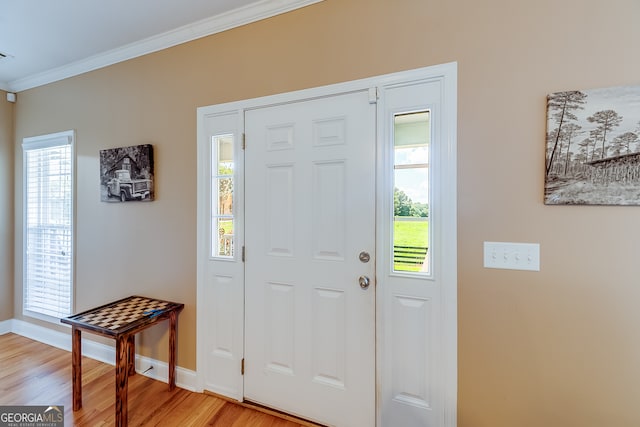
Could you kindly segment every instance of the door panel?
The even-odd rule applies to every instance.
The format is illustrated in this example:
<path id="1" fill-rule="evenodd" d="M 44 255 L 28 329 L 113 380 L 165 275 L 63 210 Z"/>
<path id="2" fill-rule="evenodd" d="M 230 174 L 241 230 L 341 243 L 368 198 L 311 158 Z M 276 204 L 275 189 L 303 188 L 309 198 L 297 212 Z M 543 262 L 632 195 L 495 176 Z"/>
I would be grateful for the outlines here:
<path id="1" fill-rule="evenodd" d="M 375 105 L 369 103 L 368 93 L 363 91 L 245 111 L 245 129 L 247 145 L 245 153 L 246 176 L 245 351 L 245 398 L 309 419 L 333 425 L 369 426 L 375 423 Z M 368 276 L 373 284 L 367 289 L 361 289 L 358 280 L 359 276 Z M 372 255 L 369 263 L 358 260 L 362 250 Z"/>
<path id="2" fill-rule="evenodd" d="M 455 354 L 450 341 L 455 335 L 455 318 L 444 317 L 455 312 L 456 270 L 455 162 L 450 123 L 452 117 L 443 100 L 443 80 L 416 80 L 381 89 L 382 110 L 380 127 L 384 136 L 381 147 L 385 173 L 380 176 L 378 239 L 378 312 L 379 336 L 380 426 L 434 426 L 455 425 L 455 411 L 447 412 L 455 398 L 455 393 L 449 393 L 455 372 Z M 409 191 L 419 187 L 423 179 L 427 183 L 428 229 L 428 249 L 422 265 L 413 270 L 399 266 L 394 253 L 396 223 L 404 214 L 395 212 L 394 188 L 403 188 Z M 403 157 L 402 149 L 420 147 L 424 144 L 429 154 L 426 160 L 419 156 L 418 163 L 424 163 L 428 171 L 409 185 L 396 171 L 408 172 L 412 161 Z M 419 138 L 397 125 L 403 120 L 405 126 L 426 125 Z M 420 117 L 419 122 L 411 123 L 413 113 Z M 416 225 L 419 218 L 406 218 L 415 220 L 403 223 Z M 421 192 L 413 192 L 414 198 Z"/>
<path id="3" fill-rule="evenodd" d="M 199 388 L 240 400 L 243 398 L 243 381 L 240 374 L 243 355 L 244 311 L 244 266 L 237 245 L 244 241 L 242 222 L 244 211 L 243 204 L 244 172 L 241 152 L 242 116 L 239 111 L 224 110 L 201 113 L 198 118 L 199 137 L 198 150 L 198 257 L 197 265 L 198 277 L 198 297 L 197 324 Z M 228 181 L 229 177 L 220 177 L 220 166 L 233 160 L 231 189 L 232 193 L 232 204 L 221 210 L 220 202 L 229 202 L 228 197 L 221 197 L 220 188 L 223 181 Z M 225 151 L 220 143 L 222 139 L 231 143 L 230 152 Z M 232 215 L 220 215 L 230 210 Z M 227 229 L 221 230 L 222 223 Z"/>

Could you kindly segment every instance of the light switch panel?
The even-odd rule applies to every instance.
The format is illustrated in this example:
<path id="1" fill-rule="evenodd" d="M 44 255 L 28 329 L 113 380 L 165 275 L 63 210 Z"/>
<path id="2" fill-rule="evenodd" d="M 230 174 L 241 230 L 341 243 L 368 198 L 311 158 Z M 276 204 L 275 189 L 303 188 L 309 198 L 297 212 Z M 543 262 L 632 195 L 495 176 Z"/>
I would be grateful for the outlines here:
<path id="1" fill-rule="evenodd" d="M 499 242 L 484 242 L 484 267 L 487 268 L 540 271 L 540 245 L 536 243 L 521 243 Z"/>

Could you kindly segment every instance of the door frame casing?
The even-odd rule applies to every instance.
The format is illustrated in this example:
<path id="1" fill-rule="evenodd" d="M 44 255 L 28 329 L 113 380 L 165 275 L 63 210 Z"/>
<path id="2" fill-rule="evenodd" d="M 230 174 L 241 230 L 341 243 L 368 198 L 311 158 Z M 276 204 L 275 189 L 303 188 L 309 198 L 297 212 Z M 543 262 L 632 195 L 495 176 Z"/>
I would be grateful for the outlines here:
<path id="1" fill-rule="evenodd" d="M 239 401 L 243 400 L 243 380 L 241 369 L 244 352 L 244 268 L 239 249 L 232 260 L 213 260 L 209 252 L 210 192 L 211 180 L 209 174 L 211 123 L 221 117 L 227 118 L 229 125 L 219 132 L 233 133 L 240 143 L 244 126 L 244 112 L 251 109 L 369 89 L 372 103 L 378 101 L 376 90 L 412 82 L 439 81 L 442 94 L 442 128 L 445 134 L 441 142 L 447 166 L 440 177 L 442 194 L 440 200 L 448 215 L 439 218 L 446 233 L 446 243 L 440 248 L 442 260 L 441 267 L 446 274 L 446 283 L 440 295 L 441 308 L 438 319 L 440 340 L 436 344 L 440 350 L 440 375 L 438 391 L 443 413 L 441 418 L 445 427 L 456 426 L 457 400 L 457 221 L 456 191 L 457 63 L 444 64 L 303 90 L 197 108 L 197 358 L 196 375 L 197 392 L 207 390 Z M 239 142 L 235 151 L 237 162 L 236 177 L 237 189 L 234 201 L 234 213 L 238 226 L 238 250 L 244 243 L 244 217 L 243 194 L 244 164 L 242 151 Z M 380 117 L 384 110 L 383 99 L 377 105 L 378 116 L 376 148 L 377 152 L 376 168 L 377 194 L 387 181 L 382 151 L 386 145 Z M 381 344 L 384 340 L 381 316 L 376 315 L 376 376 L 377 390 L 376 415 L 377 423 L 381 426 L 381 391 L 385 386 L 381 381 L 381 374 L 385 366 L 381 366 Z M 228 318 L 220 318 L 220 313 L 214 313 L 213 301 L 206 301 L 213 295 L 225 295 L 230 300 L 222 303 L 231 307 L 225 311 Z M 230 367 L 233 373 L 210 370 L 206 362 L 213 355 Z M 213 279 L 219 270 L 226 270 L 221 276 L 231 284 L 218 294 Z M 382 310 L 384 292 L 376 292 L 376 312 Z M 377 200 L 376 222 L 384 220 L 383 205 Z M 214 331 L 231 327 L 231 334 L 225 334 L 224 343 Z M 381 251 L 379 245 L 387 243 L 376 239 L 376 255 Z"/>

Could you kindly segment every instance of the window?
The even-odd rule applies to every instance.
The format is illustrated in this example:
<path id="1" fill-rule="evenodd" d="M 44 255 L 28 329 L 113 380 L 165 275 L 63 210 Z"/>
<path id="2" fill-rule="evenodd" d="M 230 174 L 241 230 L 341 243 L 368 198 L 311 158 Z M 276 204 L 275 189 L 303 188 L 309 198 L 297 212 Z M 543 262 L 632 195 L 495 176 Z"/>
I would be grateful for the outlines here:
<path id="1" fill-rule="evenodd" d="M 234 148 L 234 138 L 231 134 L 212 136 L 211 147 L 212 194 L 211 201 L 212 223 L 211 238 L 212 246 L 211 251 L 213 257 L 233 258 L 234 253 L 234 216 L 233 212 L 234 182 L 234 158 L 233 154 Z"/>
<path id="2" fill-rule="evenodd" d="M 428 111 L 415 112 L 394 115 L 394 175 L 394 213 L 393 236 L 393 270 L 397 272 L 414 272 L 429 273 L 428 255 L 429 237 L 429 142 L 430 132 Z"/>
<path id="3" fill-rule="evenodd" d="M 73 263 L 73 155 L 74 135 L 73 131 L 23 139 L 23 180 L 24 184 L 23 205 L 24 213 L 23 232 L 24 245 L 23 268 L 23 308 L 26 314 L 39 314 L 58 318 L 70 315 L 72 306 Z"/>

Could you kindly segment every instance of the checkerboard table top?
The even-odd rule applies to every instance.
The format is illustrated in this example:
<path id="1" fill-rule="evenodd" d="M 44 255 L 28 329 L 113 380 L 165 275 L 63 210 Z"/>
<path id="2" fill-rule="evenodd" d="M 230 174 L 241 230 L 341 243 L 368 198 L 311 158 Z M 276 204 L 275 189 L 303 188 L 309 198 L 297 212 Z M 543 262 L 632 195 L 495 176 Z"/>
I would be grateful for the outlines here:
<path id="1" fill-rule="evenodd" d="M 171 311 L 180 311 L 185 306 L 182 304 L 140 296 L 132 296 L 62 319 L 61 322 L 97 332 L 112 335 L 122 333 L 132 328 L 138 327 L 142 325 L 153 323 L 158 320 L 164 319 Z"/>

